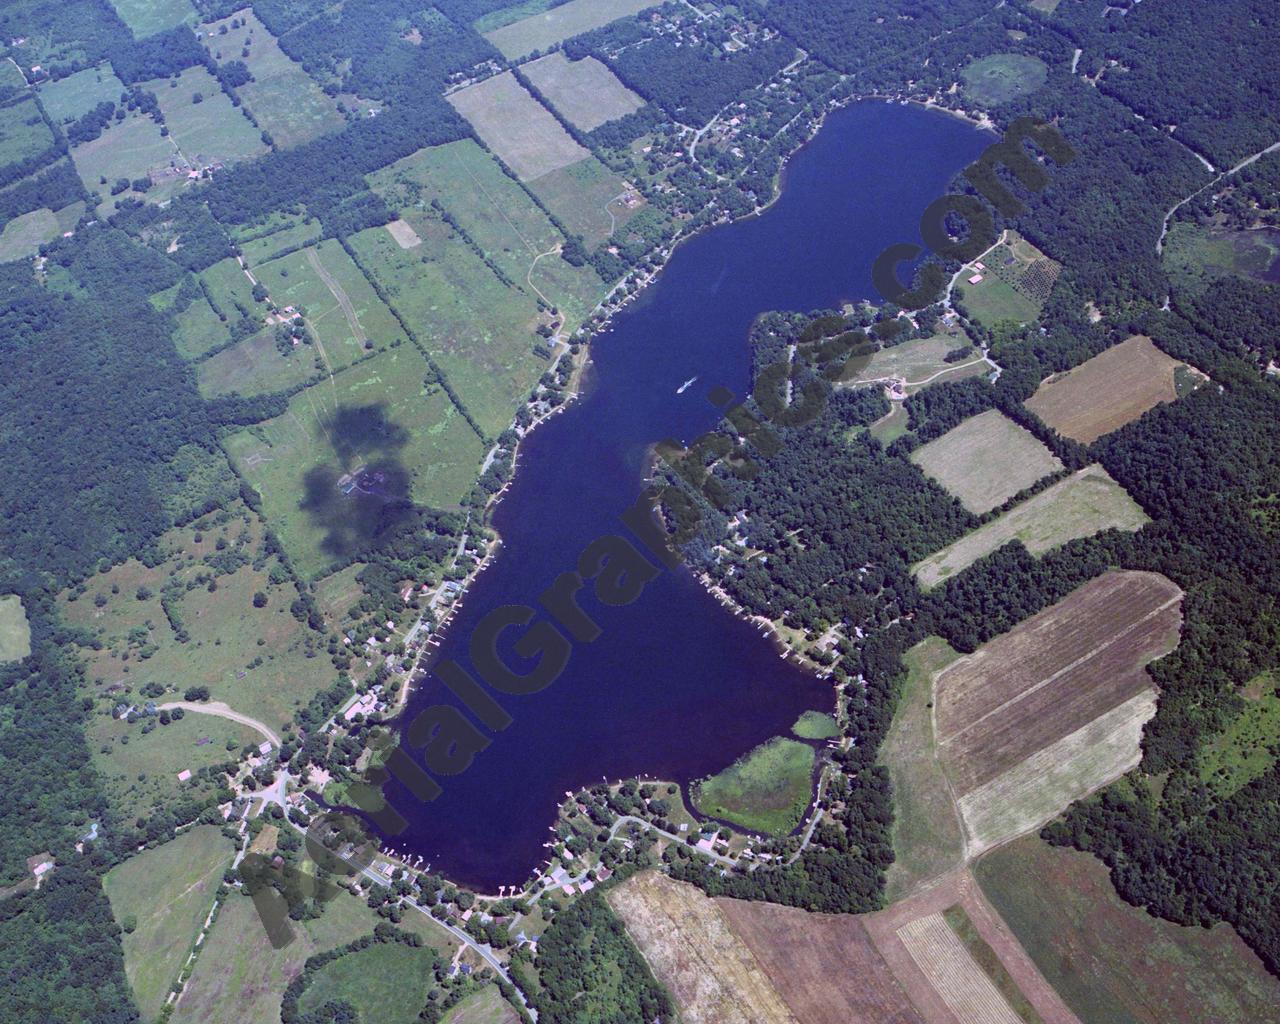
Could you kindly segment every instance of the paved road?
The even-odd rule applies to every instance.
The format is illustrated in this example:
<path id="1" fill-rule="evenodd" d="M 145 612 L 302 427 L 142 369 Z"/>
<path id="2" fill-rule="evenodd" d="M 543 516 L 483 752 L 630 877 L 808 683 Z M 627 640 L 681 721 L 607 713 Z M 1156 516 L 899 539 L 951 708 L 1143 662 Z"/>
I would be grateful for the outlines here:
<path id="1" fill-rule="evenodd" d="M 278 749 L 282 745 L 278 735 L 262 722 L 235 711 L 222 701 L 198 702 L 176 701 L 157 705 L 158 710 L 170 710 L 179 708 L 185 711 L 212 715 L 235 721 L 257 731 L 264 736 Z"/>

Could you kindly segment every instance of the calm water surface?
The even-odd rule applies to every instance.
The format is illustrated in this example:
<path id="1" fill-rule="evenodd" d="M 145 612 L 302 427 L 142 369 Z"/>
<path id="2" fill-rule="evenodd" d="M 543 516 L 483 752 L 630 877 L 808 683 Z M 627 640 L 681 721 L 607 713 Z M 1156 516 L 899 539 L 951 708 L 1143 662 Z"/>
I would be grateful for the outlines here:
<path id="1" fill-rule="evenodd" d="M 467 665 L 466 644 L 478 619 L 503 604 L 537 605 L 537 596 L 597 537 L 622 531 L 618 516 L 637 499 L 649 445 L 668 436 L 687 442 L 716 424 L 716 413 L 704 396 L 716 384 L 742 395 L 748 386 L 748 329 L 758 313 L 775 309 L 813 310 L 874 295 L 869 272 L 877 252 L 895 241 L 918 241 L 918 218 L 954 175 L 993 140 L 958 119 L 919 108 L 868 102 L 835 113 L 812 143 L 791 160 L 781 199 L 762 216 L 708 232 L 680 248 L 659 279 L 594 345 L 586 396 L 537 430 L 522 446 L 517 476 L 494 518 L 505 545 L 472 587 L 441 648 L 441 655 Z M 664 572 L 629 608 L 601 608 L 583 590 L 582 605 L 604 629 L 596 643 L 576 646 L 570 665 L 557 681 L 537 695 L 500 698 L 515 721 L 461 775 L 440 778 L 445 793 L 431 804 L 418 804 L 394 782 L 386 794 L 412 825 L 389 842 L 395 849 L 421 855 L 449 877 L 485 890 L 523 881 L 542 861 L 556 806 L 566 791 L 601 779 L 640 774 L 687 781 L 721 769 L 754 745 L 786 731 L 803 710 L 832 708 L 831 687 L 779 658 L 768 640 L 722 607 L 684 569 Z M 421 708 L 453 699 L 438 681 L 430 680 L 414 693 L 406 722 Z M 698 381 L 679 396 L 675 389 L 692 376 Z"/>

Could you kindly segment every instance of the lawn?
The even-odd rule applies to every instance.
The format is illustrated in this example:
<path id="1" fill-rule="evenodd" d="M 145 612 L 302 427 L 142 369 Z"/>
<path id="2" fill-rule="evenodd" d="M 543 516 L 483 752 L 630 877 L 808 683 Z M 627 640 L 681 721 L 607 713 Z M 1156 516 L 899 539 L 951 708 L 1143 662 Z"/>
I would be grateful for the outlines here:
<path id="1" fill-rule="evenodd" d="M 1229 926 L 1220 923 L 1211 929 L 1177 926 L 1121 901 L 1111 884 L 1106 867 L 1087 853 L 1052 847 L 1035 836 L 1027 836 L 984 856 L 974 870 L 980 886 L 1046 979 L 1082 1021 L 1112 1024 L 1162 1024 L 1174 1021 L 1241 1024 L 1273 1019 L 1280 1000 L 1280 985 Z"/>
<path id="2" fill-rule="evenodd" d="M 169 557 L 152 569 L 134 558 L 88 579 L 85 593 L 73 601 L 64 593 L 58 607 L 66 620 L 93 633 L 101 648 L 83 651 L 94 689 L 109 705 L 126 698 L 138 702 L 142 686 L 150 681 L 175 688 L 163 700 L 171 700 L 192 685 L 208 685 L 212 697 L 279 730 L 313 694 L 333 681 L 321 640 L 289 612 L 297 591 L 263 547 L 262 521 L 237 502 L 229 512 L 216 512 L 165 534 L 159 543 Z M 183 643 L 170 622 L 172 613 L 189 637 Z M 174 591 L 167 613 L 161 602 L 166 585 Z M 265 595 L 265 607 L 255 606 L 256 593 Z"/>
<path id="3" fill-rule="evenodd" d="M 442 1020 L 442 1024 L 518 1024 L 520 1017 L 512 1006 L 502 996 L 497 987 L 492 985 L 482 989 L 458 1003 Z"/>
<path id="4" fill-rule="evenodd" d="M 1019 293 L 1008 283 L 993 275 L 986 275 L 978 284 L 960 283 L 955 288 L 956 299 L 963 305 L 969 316 L 988 328 L 1005 321 L 1024 323 L 1034 320 L 1039 313 L 1039 306 L 1029 298 Z"/>
<path id="5" fill-rule="evenodd" d="M 794 735 L 803 739 L 814 740 L 830 739 L 840 735 L 839 727 L 831 715 L 815 711 L 806 711 L 799 718 L 791 730 Z"/>
<path id="6" fill-rule="evenodd" d="M 341 128 L 345 123 L 334 102 L 304 70 L 281 50 L 275 38 L 247 6 L 234 15 L 207 25 L 204 44 L 219 64 L 242 59 L 254 80 L 236 88 L 237 93 L 278 147 L 289 148 Z M 231 28 L 232 19 L 241 22 L 238 28 Z"/>
<path id="7" fill-rule="evenodd" d="M 543 255 L 566 240 L 521 186 L 504 173 L 496 161 L 473 140 L 467 139 L 441 146 L 423 149 L 369 176 L 370 185 L 396 210 L 420 210 L 434 200 L 442 204 L 491 261 L 526 295 L 542 294 L 565 315 L 570 328 L 580 322 L 604 294 L 606 287 L 590 266 L 574 267 L 554 255 Z"/>
<path id="8" fill-rule="evenodd" d="M 57 125 L 80 117 L 102 102 L 118 103 L 125 88 L 107 62 L 96 67 L 84 69 L 64 78 L 42 82 L 38 88 L 39 96 L 48 116 Z"/>
<path id="9" fill-rule="evenodd" d="M 314 579 L 359 557 L 384 527 L 387 505 L 405 497 L 432 507 L 453 507 L 470 491 L 484 454 L 483 445 L 440 386 L 423 384 L 431 371 L 422 356 L 407 342 L 294 395 L 285 414 L 224 438 L 224 446 L 244 478 L 261 494 L 265 513 L 300 573 Z M 343 485 L 358 485 L 344 494 Z"/>
<path id="10" fill-rule="evenodd" d="M 1038 439 L 997 410 L 989 410 L 964 421 L 942 436 L 914 450 L 909 456 L 912 461 L 974 514 L 981 514 L 995 508 L 1045 476 L 1063 469 L 1062 464 Z"/>
<path id="11" fill-rule="evenodd" d="M 201 65 L 185 70 L 174 79 L 160 79 L 146 83 L 142 86 L 156 95 L 172 139 L 191 165 L 206 166 L 219 162 L 229 164 L 260 155 L 268 148 L 261 142 L 259 129 L 255 129 L 242 110 L 233 105 L 215 78 Z"/>
<path id="12" fill-rule="evenodd" d="M 625 87 L 607 66 L 592 56 L 573 62 L 557 51 L 524 66 L 522 70 L 538 91 L 553 108 L 580 131 L 589 132 L 612 120 L 631 114 L 644 105 L 644 100 Z"/>
<path id="13" fill-rule="evenodd" d="M 61 227 L 57 216 L 48 208 L 41 208 L 22 215 L 6 223 L 0 237 L 0 262 L 6 262 L 36 255 L 41 245 L 61 235 Z"/>
<path id="14" fill-rule="evenodd" d="M 547 110 L 508 71 L 448 95 L 447 100 L 472 126 L 483 141 L 523 181 L 530 181 L 557 169 L 583 160 L 590 154 L 573 139 Z"/>
<path id="15" fill-rule="evenodd" d="M 277 346 L 274 327 L 270 327 L 219 352 L 197 365 L 197 382 L 201 393 L 209 397 L 227 394 L 251 395 L 286 390 L 309 379 L 324 371 L 324 365 L 314 346 L 300 344 L 282 353 Z"/>
<path id="16" fill-rule="evenodd" d="M 0 663 L 27 657 L 30 653 L 30 629 L 21 598 L 15 594 L 0 596 Z"/>
<path id="17" fill-rule="evenodd" d="M 331 1001 L 345 1001 L 355 1007 L 363 1024 L 414 1024 L 425 1005 L 428 991 L 434 986 L 433 953 L 429 949 L 412 947 L 398 942 L 377 942 L 362 950 L 348 953 L 328 963 L 313 975 L 300 997 L 298 1010 L 307 1015 Z"/>
<path id="18" fill-rule="evenodd" d="M 110 901 L 114 918 L 126 930 L 123 939 L 126 973 L 143 1021 L 155 1020 L 213 904 L 215 893 L 234 854 L 234 846 L 215 826 L 199 826 L 160 846 L 146 850 L 111 869 L 103 878 L 103 887 Z M 137 922 L 131 931 L 126 925 Z"/>
<path id="19" fill-rule="evenodd" d="M 185 991 L 172 1016 L 173 1024 L 226 1024 L 229 1007 L 234 1007 L 234 1024 L 279 1024 L 282 996 L 291 979 L 300 973 L 307 958 L 372 933 L 377 918 L 362 900 L 339 889 L 336 898 L 324 905 L 323 915 L 315 920 L 291 923 L 297 938 L 281 949 L 273 949 L 251 899 L 237 894 L 230 895 L 207 939 Z"/>
<path id="20" fill-rule="evenodd" d="M 237 760 L 244 745 L 262 743 L 260 734 L 244 725 L 214 716 L 192 713 L 144 733 L 142 722 L 131 723 L 111 717 L 110 710 L 114 700 L 99 704 L 86 726 L 86 737 L 94 765 L 103 780 L 105 792 L 115 811 L 123 818 L 131 821 L 173 807 L 180 799 L 203 799 L 216 792 L 221 780 L 200 773 L 201 769 L 219 767 Z M 181 782 L 177 776 L 184 771 L 192 772 L 192 778 Z"/>
<path id="21" fill-rule="evenodd" d="M 936 585 L 1012 540 L 1020 540 L 1032 554 L 1041 555 L 1070 541 L 1111 528 L 1134 532 L 1149 520 L 1140 506 L 1096 463 L 1057 483 L 913 566 L 916 581 L 926 589 Z"/>
<path id="22" fill-rule="evenodd" d="M 933 675 L 961 656 L 944 641 L 930 636 L 904 653 L 904 662 L 908 670 L 888 734 L 879 756 L 889 773 L 894 803 L 892 842 L 895 858 L 886 875 L 886 895 L 892 900 L 900 898 L 921 883 L 938 876 L 960 863 L 963 857 L 963 837 L 954 802 L 937 757 L 932 721 Z"/>
<path id="23" fill-rule="evenodd" d="M 798 826 L 811 799 L 815 753 L 810 745 L 786 738 L 775 737 L 716 775 L 695 783 L 692 789 L 692 801 L 701 813 L 728 821 L 753 831 L 776 835 L 786 834 Z"/>
<path id="24" fill-rule="evenodd" d="M 398 311 L 419 341 L 443 369 L 465 405 L 490 437 L 505 429 L 547 366 L 547 360 L 533 351 L 536 327 L 548 318 L 540 316 L 535 298 L 502 282 L 460 236 L 428 212 L 404 214 L 423 241 L 419 246 L 404 250 L 384 226 L 365 230 L 350 239 L 360 263 L 378 282 L 390 305 Z"/>
<path id="25" fill-rule="evenodd" d="M 0 168 L 38 155 L 48 150 L 53 144 L 53 136 L 43 118 L 33 96 L 5 106 L 0 106 Z"/>
<path id="26" fill-rule="evenodd" d="M 112 5 L 136 38 L 140 39 L 185 23 L 194 24 L 197 20 L 195 11 L 188 0 L 111 0 Z"/>
<path id="27" fill-rule="evenodd" d="M 571 0 L 547 11 L 540 2 L 528 17 L 487 32 L 485 37 L 509 59 L 517 58 L 537 50 L 548 50 L 566 39 L 603 26 L 617 19 L 633 15 L 657 4 L 656 0 Z"/>
<path id="28" fill-rule="evenodd" d="M 564 224 L 570 232 L 581 236 L 589 249 L 601 244 L 644 207 L 638 206 L 630 208 L 615 204 L 606 208 L 609 202 L 624 193 L 623 180 L 593 156 L 552 171 L 530 182 L 530 188 Z"/>
<path id="29" fill-rule="evenodd" d="M 969 64 L 961 73 L 967 95 L 984 106 L 996 106 L 1030 94 L 1043 86 L 1047 80 L 1048 68 L 1042 60 L 1033 56 L 1010 53 L 987 55 Z"/>
<path id="30" fill-rule="evenodd" d="M 383 350 L 407 340 L 397 320 L 378 297 L 368 280 L 335 239 L 329 239 L 316 246 L 304 248 L 256 267 L 253 274 L 268 290 L 272 301 L 280 308 L 293 307 L 303 316 L 315 337 L 323 359 L 331 370 L 343 369 L 371 350 Z"/>

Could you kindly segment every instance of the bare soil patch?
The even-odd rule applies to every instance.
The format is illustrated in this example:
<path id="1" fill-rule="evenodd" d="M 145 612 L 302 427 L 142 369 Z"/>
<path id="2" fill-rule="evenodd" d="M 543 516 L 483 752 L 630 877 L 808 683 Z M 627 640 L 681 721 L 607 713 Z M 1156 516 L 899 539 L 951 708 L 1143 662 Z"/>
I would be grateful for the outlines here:
<path id="1" fill-rule="evenodd" d="M 387 231 L 402 249 L 408 249 L 416 247 L 422 244 L 422 239 L 408 222 L 398 219 L 386 224 Z"/>
<path id="2" fill-rule="evenodd" d="M 1182 364 L 1160 350 L 1146 336 L 1134 336 L 1064 373 L 1047 378 L 1026 404 L 1027 408 L 1060 434 L 1087 444 L 1137 418 L 1158 404 L 1176 399 L 1175 370 Z"/>

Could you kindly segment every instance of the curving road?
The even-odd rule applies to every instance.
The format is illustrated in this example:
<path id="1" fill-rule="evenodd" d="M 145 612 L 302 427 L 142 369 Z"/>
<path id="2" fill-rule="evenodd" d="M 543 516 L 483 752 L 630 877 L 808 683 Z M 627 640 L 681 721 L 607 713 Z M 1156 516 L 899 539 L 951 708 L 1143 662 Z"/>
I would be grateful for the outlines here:
<path id="1" fill-rule="evenodd" d="M 279 736 L 264 723 L 235 711 L 223 702 L 217 701 L 202 702 L 176 701 L 157 705 L 157 709 L 161 711 L 179 709 L 186 711 L 217 716 L 242 724 L 258 732 L 265 737 L 278 749 L 282 744 Z"/>

